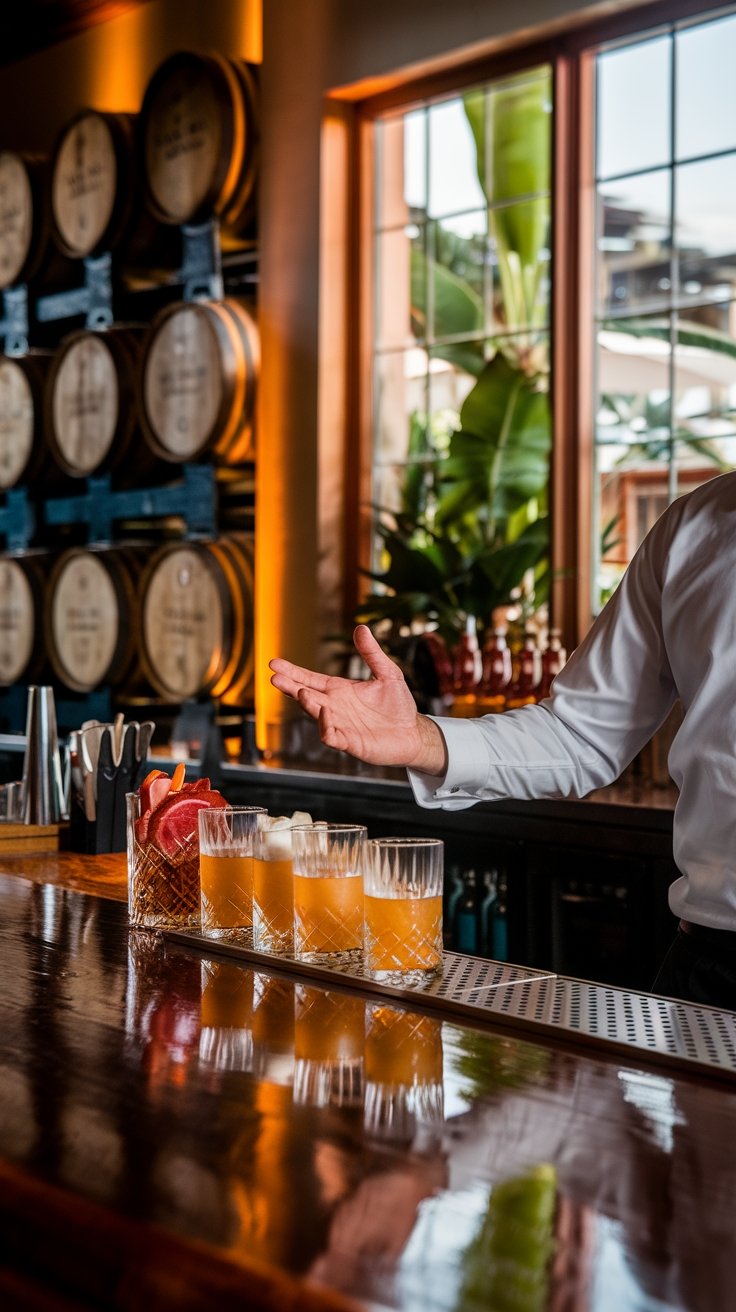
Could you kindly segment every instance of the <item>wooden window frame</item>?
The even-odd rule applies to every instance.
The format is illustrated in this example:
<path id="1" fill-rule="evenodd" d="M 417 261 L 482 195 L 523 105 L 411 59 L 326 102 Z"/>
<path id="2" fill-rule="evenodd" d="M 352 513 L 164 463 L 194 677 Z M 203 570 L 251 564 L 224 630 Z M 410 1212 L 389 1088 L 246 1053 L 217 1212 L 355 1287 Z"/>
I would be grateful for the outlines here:
<path id="1" fill-rule="evenodd" d="M 553 440 L 550 464 L 550 551 L 553 580 L 550 610 L 552 623 L 562 628 L 564 643 L 570 650 L 582 639 L 592 620 L 591 552 L 593 472 L 593 286 L 595 253 L 594 100 L 595 58 L 602 45 L 652 33 L 681 20 L 718 17 L 733 9 L 733 4 L 704 4 L 691 0 L 659 0 L 594 21 L 589 21 L 547 39 L 530 37 L 461 65 L 447 60 L 422 75 L 360 99 L 349 88 L 335 97 L 351 104 L 353 166 L 351 170 L 347 312 L 345 320 L 347 375 L 345 470 L 344 614 L 347 620 L 364 593 L 359 574 L 371 558 L 372 517 L 368 508 L 373 462 L 373 308 L 374 122 L 385 114 L 410 110 L 417 103 L 462 92 L 466 88 L 546 64 L 552 68 L 554 98 L 551 195 L 553 269 L 550 326 L 551 395 Z"/>

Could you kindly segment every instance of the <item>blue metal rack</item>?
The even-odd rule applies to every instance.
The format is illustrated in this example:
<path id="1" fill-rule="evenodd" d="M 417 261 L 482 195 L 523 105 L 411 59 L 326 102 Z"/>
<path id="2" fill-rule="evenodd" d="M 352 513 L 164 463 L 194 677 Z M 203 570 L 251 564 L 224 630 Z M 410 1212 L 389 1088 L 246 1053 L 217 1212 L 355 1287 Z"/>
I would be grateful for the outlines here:
<path id="1" fill-rule="evenodd" d="M 182 481 L 170 485 L 129 490 L 112 490 L 109 476 L 92 477 L 87 480 L 85 492 L 81 495 L 52 499 L 45 502 L 43 510 L 45 523 L 51 525 L 87 524 L 89 543 L 105 543 L 112 540 L 114 522 L 124 519 L 152 519 L 174 515 L 181 517 L 185 524 L 185 536 L 189 539 L 215 537 L 217 530 L 217 501 L 214 469 L 208 465 L 184 465 Z"/>
<path id="2" fill-rule="evenodd" d="M 26 487 L 7 490 L 5 506 L 0 508 L 0 535 L 5 537 L 7 551 L 11 552 L 24 551 L 32 541 L 36 526 L 36 515 L 34 507 L 29 501 Z"/>
<path id="3" fill-rule="evenodd" d="M 28 289 L 26 284 L 18 284 L 2 291 L 2 317 L 0 321 L 0 335 L 3 339 L 3 353 L 7 356 L 23 356 L 29 351 Z"/>

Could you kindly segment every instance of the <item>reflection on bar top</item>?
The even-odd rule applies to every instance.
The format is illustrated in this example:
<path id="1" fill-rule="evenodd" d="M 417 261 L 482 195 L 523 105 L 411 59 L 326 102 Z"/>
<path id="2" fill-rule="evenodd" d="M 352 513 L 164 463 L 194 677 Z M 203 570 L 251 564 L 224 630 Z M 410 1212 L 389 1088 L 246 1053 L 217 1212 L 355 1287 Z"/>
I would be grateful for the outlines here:
<path id="1" fill-rule="evenodd" d="M 728 1088 L 611 1061 L 424 1015 L 405 1007 L 190 951 L 149 933 L 127 933 L 124 905 L 10 877 L 1 879 L 0 974 L 2 998 L 0 1150 L 6 1159 L 70 1193 L 215 1246 L 232 1261 L 261 1263 L 384 1307 L 472 1312 L 497 1305 L 502 1291 L 517 1290 L 516 1307 L 530 1308 L 719 1309 L 732 1305 L 733 1198 L 736 1185 L 736 1096 Z"/>

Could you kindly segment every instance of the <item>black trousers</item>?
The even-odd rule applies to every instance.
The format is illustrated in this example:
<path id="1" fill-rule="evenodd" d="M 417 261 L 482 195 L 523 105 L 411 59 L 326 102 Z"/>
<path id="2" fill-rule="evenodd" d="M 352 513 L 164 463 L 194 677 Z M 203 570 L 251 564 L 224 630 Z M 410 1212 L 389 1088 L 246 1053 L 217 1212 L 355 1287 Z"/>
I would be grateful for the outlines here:
<path id="1" fill-rule="evenodd" d="M 652 993 L 736 1011 L 736 933 L 696 927 L 692 933 L 679 927 L 652 986 Z"/>

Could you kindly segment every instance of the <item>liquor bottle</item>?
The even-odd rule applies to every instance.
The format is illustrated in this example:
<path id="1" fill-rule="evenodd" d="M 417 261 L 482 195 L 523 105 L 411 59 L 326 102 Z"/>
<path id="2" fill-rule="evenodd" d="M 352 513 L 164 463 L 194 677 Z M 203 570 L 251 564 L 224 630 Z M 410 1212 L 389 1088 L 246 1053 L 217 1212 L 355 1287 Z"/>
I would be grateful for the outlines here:
<path id="1" fill-rule="evenodd" d="M 537 655 L 534 636 L 527 631 L 524 640 L 524 644 L 519 656 L 519 667 L 517 675 L 508 689 L 505 701 L 505 709 L 514 709 L 537 701 L 536 688 L 539 681 L 537 675 Z"/>
<path id="2" fill-rule="evenodd" d="M 484 894 L 482 899 L 480 913 L 480 949 L 481 955 L 490 956 L 491 952 L 492 930 L 494 910 L 497 899 L 497 885 L 498 879 L 496 870 L 485 871 L 483 876 Z"/>
<path id="3" fill-rule="evenodd" d="M 496 900 L 493 906 L 490 919 L 489 954 L 492 960 L 505 962 L 508 958 L 507 890 L 507 885 L 504 876 L 500 876 L 498 883 L 498 891 Z"/>
<path id="4" fill-rule="evenodd" d="M 446 903 L 443 920 L 445 941 L 444 946 L 454 950 L 455 945 L 453 936 L 457 912 L 465 890 L 462 874 L 457 866 L 453 866 L 450 871 L 451 884 L 446 894 Z"/>
<path id="5" fill-rule="evenodd" d="M 480 653 L 478 647 L 475 618 L 469 615 L 466 620 L 466 629 L 453 652 L 453 692 L 452 715 L 461 717 L 472 716 L 476 710 L 476 701 L 480 672 Z"/>
<path id="6" fill-rule="evenodd" d="M 423 657 L 430 664 L 436 687 L 436 695 L 442 700 L 447 702 L 451 700 L 454 688 L 454 676 L 453 663 L 445 642 L 438 633 L 430 631 L 422 634 L 417 645 L 417 653 L 415 657 L 415 666 L 419 666 Z"/>
<path id="7" fill-rule="evenodd" d="M 476 891 L 476 872 L 471 869 L 465 876 L 463 896 L 457 908 L 454 935 L 456 950 L 460 952 L 475 954 L 478 948 Z"/>
<path id="8" fill-rule="evenodd" d="M 551 629 L 548 646 L 541 656 L 542 674 L 537 694 L 537 700 L 541 700 L 549 696 L 551 685 L 553 680 L 563 667 L 566 661 L 566 652 L 561 643 L 561 634 L 559 629 Z"/>
<path id="9" fill-rule="evenodd" d="M 512 673 L 511 654 L 506 643 L 506 628 L 498 626 L 490 633 L 484 644 L 482 654 L 482 670 L 477 702 L 479 711 L 484 714 L 503 711 L 505 702 L 506 690 L 511 683 Z"/>

